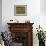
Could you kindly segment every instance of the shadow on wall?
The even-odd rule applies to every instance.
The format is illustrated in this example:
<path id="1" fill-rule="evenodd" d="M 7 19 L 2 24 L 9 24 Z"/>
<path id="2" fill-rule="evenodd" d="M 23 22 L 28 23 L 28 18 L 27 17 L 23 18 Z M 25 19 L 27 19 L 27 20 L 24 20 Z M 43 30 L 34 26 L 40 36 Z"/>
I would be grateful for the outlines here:
<path id="1" fill-rule="evenodd" d="M 2 31 L 2 0 L 0 0 L 0 31 Z"/>
<path id="2" fill-rule="evenodd" d="M 40 11 L 44 13 L 46 13 L 46 0 L 40 0 Z"/>

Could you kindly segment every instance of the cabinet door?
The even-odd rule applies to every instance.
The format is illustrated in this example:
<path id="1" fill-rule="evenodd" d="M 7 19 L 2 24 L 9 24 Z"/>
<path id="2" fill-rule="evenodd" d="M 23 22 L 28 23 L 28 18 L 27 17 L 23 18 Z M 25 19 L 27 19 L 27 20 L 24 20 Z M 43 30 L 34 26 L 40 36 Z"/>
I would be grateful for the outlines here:
<path id="1" fill-rule="evenodd" d="M 23 46 L 28 46 L 28 32 L 16 32 L 14 33 L 13 31 L 12 35 L 13 37 L 13 41 L 19 44 L 20 43 L 22 43 Z"/>

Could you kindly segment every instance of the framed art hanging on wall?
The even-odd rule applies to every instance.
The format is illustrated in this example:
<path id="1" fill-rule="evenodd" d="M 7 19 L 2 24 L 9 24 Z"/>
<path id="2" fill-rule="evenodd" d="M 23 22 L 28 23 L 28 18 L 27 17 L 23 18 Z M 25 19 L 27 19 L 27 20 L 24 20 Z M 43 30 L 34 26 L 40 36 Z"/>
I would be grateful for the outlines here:
<path id="1" fill-rule="evenodd" d="M 27 14 L 27 5 L 14 5 L 14 16 L 26 16 Z"/>

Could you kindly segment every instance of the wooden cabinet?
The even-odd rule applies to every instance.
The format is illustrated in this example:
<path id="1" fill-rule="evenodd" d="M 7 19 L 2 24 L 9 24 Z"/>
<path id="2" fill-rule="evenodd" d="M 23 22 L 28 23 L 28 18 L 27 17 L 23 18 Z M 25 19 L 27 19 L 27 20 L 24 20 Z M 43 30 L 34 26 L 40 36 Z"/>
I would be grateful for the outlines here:
<path id="1" fill-rule="evenodd" d="M 9 25 L 8 29 L 9 27 L 9 31 L 11 31 L 13 39 L 13 41 L 20 43 L 24 43 L 23 44 L 22 46 L 33 46 L 33 30 L 31 29 L 33 29 L 32 25 L 34 24 L 32 23 L 6 23 Z"/>

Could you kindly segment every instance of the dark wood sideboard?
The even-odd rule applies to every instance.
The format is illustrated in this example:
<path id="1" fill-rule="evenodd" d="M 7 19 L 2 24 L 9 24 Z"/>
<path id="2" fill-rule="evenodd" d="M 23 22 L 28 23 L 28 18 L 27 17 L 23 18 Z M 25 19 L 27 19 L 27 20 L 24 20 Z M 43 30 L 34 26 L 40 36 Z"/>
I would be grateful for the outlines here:
<path id="1" fill-rule="evenodd" d="M 12 37 L 13 41 L 20 43 L 24 43 L 23 44 L 22 46 L 33 46 L 33 30 L 31 29 L 33 29 L 32 25 L 34 24 L 32 23 L 6 23 L 10 26 L 8 27 L 10 32 L 12 33 Z"/>

